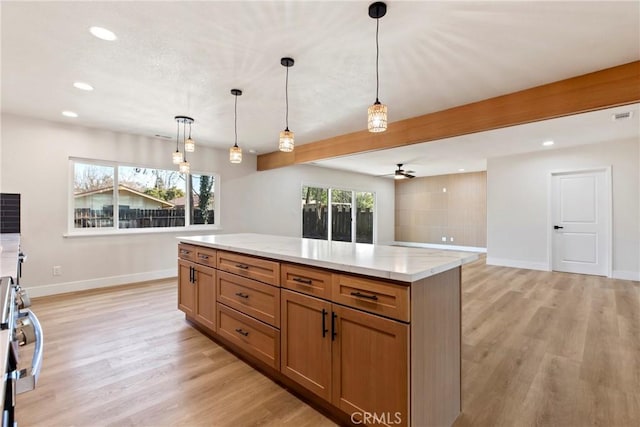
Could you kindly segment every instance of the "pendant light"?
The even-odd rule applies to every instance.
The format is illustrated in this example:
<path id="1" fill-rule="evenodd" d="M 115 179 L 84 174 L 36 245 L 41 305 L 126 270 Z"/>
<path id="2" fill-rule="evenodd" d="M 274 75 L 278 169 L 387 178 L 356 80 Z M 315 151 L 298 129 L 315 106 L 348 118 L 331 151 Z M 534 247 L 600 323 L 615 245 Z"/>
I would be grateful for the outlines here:
<path id="1" fill-rule="evenodd" d="M 231 163 L 236 164 L 241 163 L 242 159 L 242 149 L 238 146 L 237 141 L 237 102 L 238 96 L 242 95 L 242 91 L 238 89 L 231 89 L 231 94 L 235 96 L 234 117 L 234 125 L 235 141 L 234 146 L 231 147 L 229 151 L 229 159 Z"/>
<path id="2" fill-rule="evenodd" d="M 281 58 L 281 63 L 286 69 L 285 97 L 286 105 L 286 125 L 285 130 L 280 132 L 279 141 L 279 150 L 285 152 L 292 152 L 294 149 L 294 132 L 290 131 L 288 127 L 288 69 L 294 65 L 294 59 L 287 57 Z"/>
<path id="3" fill-rule="evenodd" d="M 189 124 L 190 128 L 195 119 L 187 116 L 174 116 L 177 123 L 177 152 L 173 154 L 173 158 L 174 164 L 180 154 L 181 159 L 178 163 L 180 173 L 186 174 L 190 173 L 190 165 L 186 158 L 187 146 L 186 129 L 186 125 Z M 178 146 L 180 131 L 180 124 L 184 125 L 183 126 L 183 141 L 184 151 L 183 153 L 179 153 L 179 144 Z"/>
<path id="4" fill-rule="evenodd" d="M 379 44 L 378 40 L 379 26 L 379 19 L 386 15 L 386 4 L 382 2 L 374 2 L 369 7 L 369 16 L 374 19 L 376 19 L 376 101 L 368 109 L 368 128 L 369 132 L 384 132 L 387 128 L 387 106 L 381 103 L 378 98 L 379 92 Z"/>
<path id="5" fill-rule="evenodd" d="M 191 137 L 191 126 L 193 121 L 192 121 L 190 122 L 189 123 L 189 135 L 185 142 L 185 143 L 184 147 L 186 152 L 194 152 L 195 150 L 195 142 Z"/>
<path id="6" fill-rule="evenodd" d="M 172 155 L 172 162 L 177 165 L 181 163 L 183 160 L 183 155 L 181 151 L 179 149 L 179 127 L 180 123 L 177 119 L 177 116 L 176 118 L 177 129 L 176 140 L 176 150 Z"/>

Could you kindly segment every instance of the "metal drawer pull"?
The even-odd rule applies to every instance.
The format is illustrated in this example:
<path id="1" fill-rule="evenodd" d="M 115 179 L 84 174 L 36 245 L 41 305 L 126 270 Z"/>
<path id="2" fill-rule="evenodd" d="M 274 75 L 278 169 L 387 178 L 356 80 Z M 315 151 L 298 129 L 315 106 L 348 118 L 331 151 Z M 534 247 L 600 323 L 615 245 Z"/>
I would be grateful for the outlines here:
<path id="1" fill-rule="evenodd" d="M 354 292 L 349 293 L 351 294 L 351 295 L 356 297 L 370 299 L 377 302 L 378 298 L 376 295 L 371 295 L 363 294 L 358 291 Z"/>
<path id="2" fill-rule="evenodd" d="M 322 335 L 323 339 L 328 331 L 328 330 L 326 327 L 326 316 L 328 313 L 323 307 L 322 312 Z"/>
<path id="3" fill-rule="evenodd" d="M 204 259 L 209 259 L 209 256 L 201 254 L 199 254 L 199 258 Z"/>
<path id="4" fill-rule="evenodd" d="M 310 285 L 312 284 L 312 280 L 311 279 L 307 279 L 298 277 L 294 277 L 292 280 L 299 283 L 304 284 Z"/>
<path id="5" fill-rule="evenodd" d="M 246 337 L 247 336 L 249 335 L 249 332 L 247 331 L 242 330 L 244 329 L 238 328 L 234 330 L 236 331 L 236 332 Z"/>
<path id="6" fill-rule="evenodd" d="M 335 321 L 337 317 L 337 315 L 336 313 L 332 311 L 331 326 L 331 333 L 332 341 L 334 341 L 337 335 Z"/>
<path id="7" fill-rule="evenodd" d="M 235 295 L 242 298 L 248 299 L 249 297 L 249 295 L 241 292 L 236 292 Z"/>
<path id="8" fill-rule="evenodd" d="M 249 267 L 248 265 L 242 264 L 235 264 L 235 267 L 242 269 L 248 269 Z"/>
<path id="9" fill-rule="evenodd" d="M 180 253 L 184 255 L 187 255 L 191 253 L 190 251 L 182 249 L 181 251 L 180 249 Z"/>

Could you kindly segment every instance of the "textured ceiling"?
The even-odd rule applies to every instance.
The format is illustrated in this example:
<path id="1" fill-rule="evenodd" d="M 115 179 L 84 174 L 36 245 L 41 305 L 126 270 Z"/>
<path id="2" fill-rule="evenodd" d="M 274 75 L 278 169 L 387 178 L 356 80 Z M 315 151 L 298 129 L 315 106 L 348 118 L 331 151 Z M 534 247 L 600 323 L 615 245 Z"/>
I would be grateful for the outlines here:
<path id="1" fill-rule="evenodd" d="M 40 118 L 151 136 L 158 134 L 175 137 L 174 115 L 183 114 L 196 118 L 192 133 L 198 143 L 227 149 L 233 142 L 233 97 L 228 90 L 238 87 L 245 92 L 238 100 L 239 146 L 262 153 L 276 150 L 278 132 L 284 128 L 284 90 L 285 70 L 280 64 L 281 56 L 292 56 L 296 62 L 289 75 L 290 121 L 297 145 L 366 128 L 366 108 L 375 98 L 375 21 L 367 16 L 368 2 L 291 1 L 165 2 L 2 2 L 2 111 Z M 476 2 L 388 1 L 388 13 L 380 22 L 380 99 L 389 106 L 391 122 L 634 61 L 640 59 L 640 1 Z M 89 26 L 103 26 L 117 33 L 118 40 L 107 43 L 88 34 Z M 85 81 L 96 87 L 92 93 L 73 89 L 73 81 Z M 76 120 L 61 116 L 63 109 L 78 112 Z M 392 162 L 403 160 L 399 154 Z"/>

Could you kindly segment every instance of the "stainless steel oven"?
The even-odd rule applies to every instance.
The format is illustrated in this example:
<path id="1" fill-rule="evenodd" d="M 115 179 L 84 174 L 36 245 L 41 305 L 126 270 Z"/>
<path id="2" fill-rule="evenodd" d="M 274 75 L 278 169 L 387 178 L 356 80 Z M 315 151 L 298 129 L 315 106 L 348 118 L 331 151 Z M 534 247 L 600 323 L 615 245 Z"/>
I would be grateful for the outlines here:
<path id="1" fill-rule="evenodd" d="M 22 263 L 26 258 L 20 248 L 20 233 L 0 233 L 0 363 L 3 368 L 2 373 L 2 385 L 0 389 L 0 400 L 3 404 L 2 408 L 1 427 L 17 425 L 15 415 L 16 395 L 34 389 L 36 385 L 42 362 L 44 343 L 42 329 L 37 317 L 29 308 L 31 303 L 26 291 L 20 287 L 20 279 L 22 271 Z M 19 358 L 18 346 L 26 346 L 19 352 L 25 359 Z"/>
<path id="2" fill-rule="evenodd" d="M 25 291 L 10 276 L 0 277 L 0 363 L 4 366 L 3 383 L 0 392 L 0 401 L 4 402 L 2 414 L 2 426 L 16 426 L 15 413 L 16 395 L 34 389 L 36 385 L 42 363 L 44 340 L 41 326 L 36 315 L 29 309 L 30 301 Z M 18 346 L 32 346 L 32 360 L 25 363 L 18 357 Z"/>

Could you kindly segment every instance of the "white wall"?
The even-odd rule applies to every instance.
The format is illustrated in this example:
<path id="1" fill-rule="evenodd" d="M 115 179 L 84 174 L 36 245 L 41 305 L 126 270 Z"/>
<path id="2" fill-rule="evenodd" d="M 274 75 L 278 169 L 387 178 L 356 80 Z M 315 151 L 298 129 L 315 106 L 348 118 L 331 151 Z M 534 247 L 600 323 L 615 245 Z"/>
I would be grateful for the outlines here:
<path id="1" fill-rule="evenodd" d="M 64 237 L 67 227 L 69 157 L 76 157 L 134 163 L 147 167 L 174 168 L 169 157 L 175 146 L 170 141 L 3 114 L 2 118 L 0 172 L 0 191 L 22 193 L 22 246 L 28 257 L 22 281 L 34 296 L 168 277 L 176 275 L 177 236 L 188 234 L 208 234 L 212 231 L 143 234 L 91 237 Z M 377 192 L 377 215 L 378 242 L 393 241 L 394 187 L 392 180 L 304 165 L 256 173 L 256 156 L 245 155 L 240 166 L 228 163 L 228 151 L 197 147 L 198 153 L 190 158 L 193 171 L 216 172 L 221 176 L 220 200 L 222 229 L 215 233 L 256 232 L 300 237 L 301 224 L 300 199 L 302 182 Z M 54 265 L 62 266 L 62 275 L 54 277 L 51 270 Z"/>
<path id="2" fill-rule="evenodd" d="M 493 264 L 544 270 L 548 268 L 548 204 L 549 178 L 552 171 L 581 169 L 608 166 L 612 166 L 613 208 L 613 277 L 640 280 L 640 140 L 620 141 L 544 151 L 528 154 L 489 159 L 487 165 L 487 263 Z"/>

